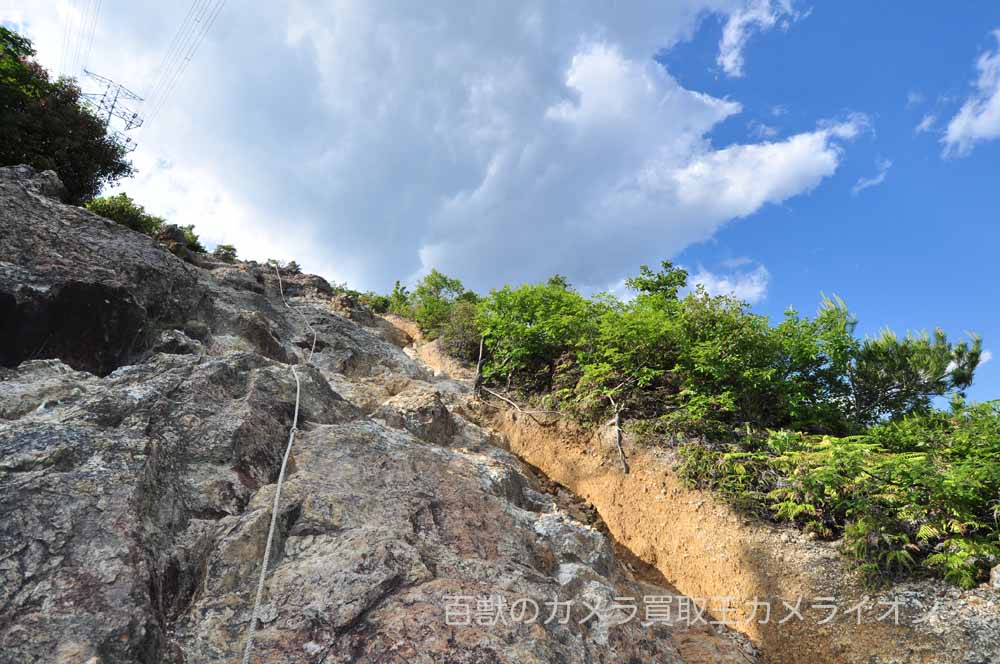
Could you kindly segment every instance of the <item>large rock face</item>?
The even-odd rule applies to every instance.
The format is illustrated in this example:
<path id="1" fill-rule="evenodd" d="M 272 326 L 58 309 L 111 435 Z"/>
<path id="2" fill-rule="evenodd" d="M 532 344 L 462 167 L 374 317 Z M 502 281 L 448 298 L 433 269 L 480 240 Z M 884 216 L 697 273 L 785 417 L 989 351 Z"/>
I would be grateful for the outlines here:
<path id="1" fill-rule="evenodd" d="M 330 286 L 316 276 L 282 274 L 293 311 L 283 305 L 273 269 L 253 264 L 186 263 L 145 237 L 48 197 L 53 183 L 28 171 L 0 169 L 0 571 L 0 662 L 116 663 L 123 662 L 238 662 L 246 638 L 277 478 L 296 399 L 294 364 L 301 383 L 300 428 L 282 498 L 253 662 L 745 662 L 750 655 L 740 640 L 712 627 L 657 620 L 645 625 L 643 597 L 674 595 L 673 590 L 640 581 L 620 563 L 603 531 L 570 515 L 580 513 L 460 413 L 464 385 L 438 378 L 400 349 L 398 337 L 379 318 L 335 313 Z M 541 614 L 536 620 L 512 620 L 510 608 L 535 604 Z M 313 340 L 301 314 L 317 332 L 316 354 L 306 363 Z M 626 622 L 633 605 L 639 617 Z"/>

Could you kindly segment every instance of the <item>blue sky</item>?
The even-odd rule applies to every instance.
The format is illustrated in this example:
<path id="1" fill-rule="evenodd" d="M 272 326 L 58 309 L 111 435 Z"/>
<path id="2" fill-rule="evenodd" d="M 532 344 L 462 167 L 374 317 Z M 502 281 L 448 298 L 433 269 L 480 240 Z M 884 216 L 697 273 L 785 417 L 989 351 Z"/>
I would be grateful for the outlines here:
<path id="1" fill-rule="evenodd" d="M 720 21 L 708 19 L 693 39 L 660 57 L 685 86 L 740 99 L 747 112 L 724 122 L 711 137 L 719 145 L 744 140 L 748 122 L 756 121 L 779 130 L 779 136 L 811 126 L 816 117 L 855 110 L 871 116 L 872 132 L 851 144 L 837 173 L 808 195 L 762 209 L 751 218 L 732 222 L 708 241 L 688 248 L 677 257 L 680 263 L 715 267 L 736 257 L 751 257 L 766 267 L 770 275 L 766 297 L 754 309 L 778 318 L 788 305 L 812 314 L 822 292 L 840 294 L 860 317 L 860 331 L 873 334 L 886 325 L 898 331 L 943 328 L 956 338 L 973 331 L 984 337 L 986 349 L 1000 348 L 1000 308 L 998 302 L 1000 231 L 1000 141 L 978 143 L 967 157 L 943 158 L 942 124 L 957 113 L 977 74 L 973 63 L 980 54 L 997 48 L 991 30 L 1000 26 L 1000 3 L 976 3 L 963 12 L 939 3 L 881 3 L 844 2 L 813 5 L 809 16 L 784 31 L 766 33 L 749 45 L 745 54 L 754 74 L 736 79 L 720 75 L 715 62 Z M 970 396 L 979 399 L 1000 398 L 1000 368 L 990 361 L 981 367 Z M 882 183 L 851 194 L 858 179 L 876 176 L 882 159 L 892 162 Z M 928 114 L 938 118 L 931 130 L 917 133 L 916 128 Z"/>
<path id="2" fill-rule="evenodd" d="M 796 0 L 638 0 L 620 5 L 596 0 L 511 0 L 501 3 L 298 0 L 225 4 L 186 68 L 168 54 L 190 7 L 209 13 L 221 0 L 162 2 L 126 0 L 0 0 L 0 20 L 32 37 L 43 65 L 76 76 L 84 65 L 146 96 L 146 125 L 135 133 L 137 177 L 119 186 L 155 213 L 196 226 L 207 244 L 234 243 L 244 258 L 297 260 L 308 270 L 362 289 L 388 290 L 395 279 L 412 282 L 434 266 L 479 290 L 563 273 L 584 290 L 618 289 L 639 264 L 673 258 L 713 292 L 733 292 L 752 301 L 755 309 L 778 318 L 788 305 L 812 314 L 822 292 L 841 295 L 860 318 L 862 334 L 889 326 L 901 332 L 942 326 L 953 337 L 976 331 L 1000 353 L 1000 315 L 995 306 L 1000 103 L 1000 4 L 967 2 L 960 11 L 943 3 L 809 3 Z M 973 398 L 1000 397 L 1000 361 L 981 367 Z M 158 72 L 179 73 L 175 87 L 157 86 Z M 93 46 L 74 59 L 65 57 L 80 40 Z"/>

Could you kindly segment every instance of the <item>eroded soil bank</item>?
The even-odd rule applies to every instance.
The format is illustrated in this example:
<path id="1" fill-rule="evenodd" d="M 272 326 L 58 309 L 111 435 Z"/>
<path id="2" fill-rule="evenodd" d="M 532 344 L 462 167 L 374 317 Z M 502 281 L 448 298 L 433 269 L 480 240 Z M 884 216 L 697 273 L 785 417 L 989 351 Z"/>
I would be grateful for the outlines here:
<path id="1" fill-rule="evenodd" d="M 712 615 L 749 635 L 761 650 L 766 662 L 786 663 L 907 662 L 1000 662 L 994 620 L 999 608 L 990 590 L 961 592 L 930 581 L 914 582 L 867 596 L 833 544 L 810 541 L 795 531 L 750 521 L 703 492 L 687 488 L 672 471 L 673 458 L 668 450 L 644 450 L 627 443 L 630 473 L 624 474 L 608 430 L 589 433 L 553 416 L 525 414 L 491 404 L 480 404 L 477 409 L 482 421 L 503 435 L 512 452 L 550 478 L 587 500 L 596 508 L 613 537 L 640 559 L 656 568 L 670 584 L 686 595 L 705 600 Z M 801 612 L 801 620 L 785 603 Z M 766 605 L 770 606 L 770 617 L 765 621 Z M 832 619 L 832 604 L 839 608 Z"/>

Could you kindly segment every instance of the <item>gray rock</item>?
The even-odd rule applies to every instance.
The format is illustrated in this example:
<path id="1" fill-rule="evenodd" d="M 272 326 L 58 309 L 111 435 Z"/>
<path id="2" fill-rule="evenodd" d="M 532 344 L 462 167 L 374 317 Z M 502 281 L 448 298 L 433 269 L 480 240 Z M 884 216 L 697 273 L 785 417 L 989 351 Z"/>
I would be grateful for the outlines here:
<path id="1" fill-rule="evenodd" d="M 104 374 L 140 356 L 158 336 L 158 331 L 187 319 L 202 317 L 211 308 L 208 293 L 197 272 L 168 253 L 148 237 L 77 207 L 63 205 L 36 192 L 44 187 L 45 177 L 37 176 L 29 180 L 0 176 L 0 365 L 12 366 L 31 358 L 59 358 L 75 369 Z"/>
<path id="2" fill-rule="evenodd" d="M 384 402 L 374 415 L 394 427 L 404 429 L 421 439 L 439 445 L 448 446 L 456 431 L 456 424 L 438 392 L 430 388 L 418 389 L 406 391 L 391 398 Z"/>
<path id="3" fill-rule="evenodd" d="M 0 168 L 0 180 L 21 182 L 28 190 L 40 195 L 60 201 L 65 200 L 67 193 L 65 187 L 54 170 L 48 170 L 38 173 L 29 165 L 19 165 Z"/>
<path id="4" fill-rule="evenodd" d="M 667 625 L 613 624 L 607 611 L 585 623 L 582 601 L 672 592 L 632 581 L 601 532 L 570 517 L 515 457 L 490 445 L 491 438 L 448 406 L 460 391 L 443 393 L 425 383 L 432 374 L 380 334 L 380 319 L 351 311 L 352 320 L 334 311 L 326 281 L 307 275 L 282 275 L 290 310 L 279 297 L 277 276 L 260 266 L 236 264 L 259 288 L 217 266 L 204 269 L 183 262 L 145 236 L 38 195 L 24 181 L 0 177 L 0 315 L 3 336 L 0 386 L 0 662 L 237 662 L 245 639 L 279 471 L 299 391 L 299 426 L 280 509 L 254 658 L 269 662 L 682 662 L 689 647 L 704 661 L 746 662 L 730 638 L 709 630 Z M 568 623 L 447 625 L 447 605 L 463 596 L 472 602 L 529 600 L 577 602 Z M 345 400 L 331 385 L 366 398 L 365 410 Z"/>
<path id="5" fill-rule="evenodd" d="M 192 354 L 199 355 L 204 353 L 204 346 L 200 342 L 190 338 L 183 332 L 179 330 L 168 330 L 161 333 L 159 340 L 152 348 L 153 352 L 158 352 L 174 354 Z"/>

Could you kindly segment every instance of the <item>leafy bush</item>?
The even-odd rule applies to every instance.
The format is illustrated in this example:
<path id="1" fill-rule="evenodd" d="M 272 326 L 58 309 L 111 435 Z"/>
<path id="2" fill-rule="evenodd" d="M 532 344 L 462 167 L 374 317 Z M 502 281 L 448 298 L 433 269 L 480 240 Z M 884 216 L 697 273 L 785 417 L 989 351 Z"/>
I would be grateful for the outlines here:
<path id="1" fill-rule="evenodd" d="M 480 334 L 485 342 L 484 381 L 520 390 L 524 397 L 551 403 L 588 422 L 601 422 L 616 412 L 649 442 L 679 443 L 679 473 L 690 482 L 715 491 L 742 510 L 766 518 L 794 523 L 821 538 L 843 538 L 846 553 L 856 558 L 870 580 L 877 581 L 920 570 L 968 587 L 981 579 L 1000 552 L 1000 405 L 966 406 L 962 400 L 980 360 L 981 340 L 950 342 L 942 331 L 898 337 L 888 331 L 863 340 L 855 337 L 856 321 L 842 300 L 824 297 L 812 319 L 790 309 L 776 325 L 735 298 L 712 296 L 699 287 L 685 294 L 687 273 L 664 261 L 657 272 L 644 265 L 627 284 L 636 294 L 626 302 L 606 294 L 586 299 L 558 275 L 544 283 L 496 289 L 480 301 L 457 281 L 434 271 L 409 295 L 397 281 L 388 308 L 415 313 L 424 329 L 443 336 L 448 351 L 471 361 L 477 354 Z M 933 410 L 933 399 L 950 396 L 956 405 L 951 414 Z"/>
<path id="2" fill-rule="evenodd" d="M 406 287 L 397 280 L 391 293 L 388 297 L 389 303 L 388 311 L 394 314 L 408 317 L 412 317 L 412 308 L 410 302 L 410 295 Z"/>
<path id="3" fill-rule="evenodd" d="M 382 314 L 388 312 L 390 308 L 390 297 L 381 295 L 371 291 L 367 291 L 358 295 L 358 301 L 372 309 L 376 313 Z"/>
<path id="4" fill-rule="evenodd" d="M 444 350 L 453 356 L 467 362 L 476 362 L 478 358 L 480 341 L 479 329 L 476 321 L 477 309 L 475 303 L 460 299 L 452 305 L 447 319 L 443 325 L 440 336 Z"/>
<path id="5" fill-rule="evenodd" d="M 213 251 L 213 255 L 218 259 L 228 263 L 234 263 L 237 259 L 237 251 L 234 245 L 228 244 L 221 244 L 216 246 L 215 250 Z"/>
<path id="6" fill-rule="evenodd" d="M 156 234 L 165 223 L 163 218 L 146 213 L 143 206 L 135 203 L 126 193 L 120 193 L 114 196 L 94 198 L 86 202 L 85 207 L 92 212 L 139 232 L 152 236 Z"/>
<path id="7" fill-rule="evenodd" d="M 187 247 L 190 250 L 197 253 L 207 253 L 207 250 L 200 242 L 199 236 L 194 231 L 194 224 L 184 225 L 179 227 L 184 236 Z"/>
<path id="8" fill-rule="evenodd" d="M 857 559 L 869 580 L 877 583 L 920 568 L 967 588 L 985 579 L 1000 555 L 1000 401 L 969 406 L 957 401 L 951 412 L 918 413 L 876 426 L 863 435 L 835 438 L 780 431 L 755 444 L 729 445 L 719 450 L 693 444 L 681 447 L 682 474 L 695 484 L 715 490 L 744 509 L 795 524 L 824 538 L 842 537 L 845 553 Z"/>
<path id="9" fill-rule="evenodd" d="M 489 360 L 484 365 L 484 378 L 488 381 L 505 381 L 509 386 L 515 380 L 540 390 L 546 390 L 552 387 L 559 361 L 564 354 L 588 344 L 595 334 L 597 318 L 593 313 L 601 307 L 592 303 L 562 282 L 551 281 L 543 284 L 521 286 L 515 289 L 508 287 L 492 291 L 479 305 L 478 323 L 489 349 Z"/>
<path id="10" fill-rule="evenodd" d="M 479 325 L 487 341 L 486 379 L 535 391 L 554 390 L 561 403 L 586 418 L 599 419 L 615 408 L 632 418 L 657 418 L 667 431 L 724 441 L 749 428 L 758 430 L 785 428 L 817 434 L 848 435 L 882 421 L 929 411 L 933 398 L 959 393 L 970 384 L 981 350 L 980 339 L 952 344 L 941 331 L 899 339 L 887 331 L 877 338 L 860 340 L 854 336 L 856 322 L 842 301 L 824 297 L 816 317 L 811 319 L 789 310 L 781 322 L 773 326 L 767 317 L 752 313 L 746 304 L 732 297 L 710 295 L 698 288 L 681 298 L 688 274 L 665 261 L 658 272 L 642 265 L 638 276 L 626 281 L 637 295 L 627 303 L 605 294 L 588 300 L 571 289 L 560 276 L 541 284 L 495 290 L 479 304 Z"/>
<path id="11" fill-rule="evenodd" d="M 47 71 L 32 60 L 35 52 L 30 41 L 6 28 L 0 26 L 0 164 L 29 164 L 37 170 L 55 170 L 66 188 L 68 203 L 81 204 L 97 195 L 102 188 L 132 175 L 133 169 L 124 148 L 108 135 L 104 123 L 81 105 L 81 93 L 74 81 L 66 79 L 51 81 Z"/>
<path id="12" fill-rule="evenodd" d="M 449 318 L 453 304 L 466 291 L 458 279 L 448 277 L 433 268 L 416 286 L 409 298 L 414 320 L 418 323 L 422 331 L 429 339 L 433 339 L 440 335 L 444 325 Z"/>

